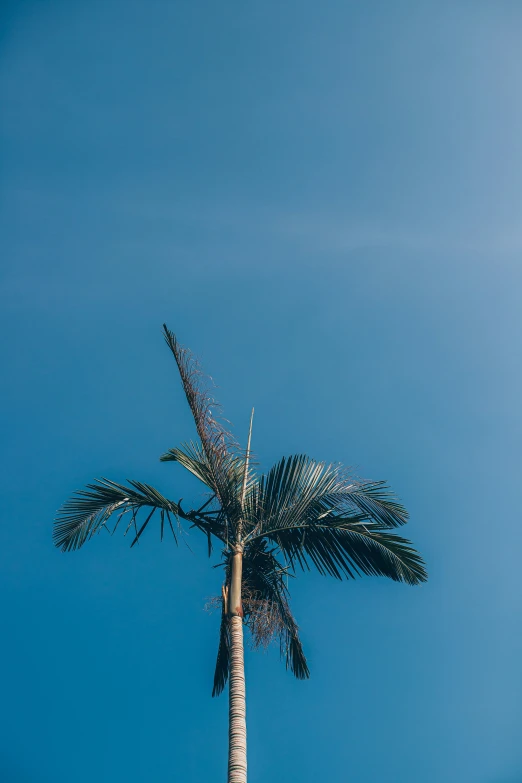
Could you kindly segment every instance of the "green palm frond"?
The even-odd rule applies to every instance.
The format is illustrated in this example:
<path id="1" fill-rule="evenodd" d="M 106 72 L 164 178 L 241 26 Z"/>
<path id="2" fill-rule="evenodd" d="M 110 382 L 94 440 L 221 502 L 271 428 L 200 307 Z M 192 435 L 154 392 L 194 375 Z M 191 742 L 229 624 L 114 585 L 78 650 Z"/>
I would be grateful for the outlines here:
<path id="1" fill-rule="evenodd" d="M 58 512 L 53 533 L 54 544 L 64 552 L 78 549 L 103 528 L 114 534 L 122 519 L 127 532 L 132 531 L 133 547 L 154 518 L 160 521 L 161 539 L 167 524 L 177 543 L 182 519 L 207 536 L 209 557 L 217 537 L 222 547 L 222 564 L 225 568 L 225 593 L 230 585 L 232 556 L 242 551 L 242 596 L 245 624 L 250 630 L 254 646 L 278 640 L 285 664 L 298 679 L 309 678 L 309 669 L 289 602 L 288 579 L 298 570 L 316 568 L 318 572 L 339 579 L 371 574 L 414 585 L 427 581 L 424 562 L 408 540 L 397 535 L 394 530 L 408 522 L 408 513 L 384 481 L 371 482 L 353 478 L 344 466 L 316 461 L 303 454 L 283 458 L 260 478 L 253 469 L 250 450 L 251 420 L 246 453 L 242 451 L 223 423 L 219 405 L 213 396 L 213 383 L 204 376 L 194 354 L 180 345 L 175 335 L 164 325 L 164 337 L 175 359 L 199 439 L 168 450 L 159 460 L 179 463 L 208 488 L 208 499 L 197 509 L 188 511 L 147 484 L 129 480 L 127 486 L 102 478 L 74 493 Z M 221 694 L 228 680 L 230 663 L 230 618 L 223 600 L 221 608 L 220 636 L 213 685 L 213 697 Z"/>
<path id="2" fill-rule="evenodd" d="M 359 511 L 368 519 L 378 523 L 385 528 L 393 528 L 401 526 L 407 523 L 409 515 L 406 509 L 398 500 L 385 481 L 363 481 L 357 482 L 352 480 L 341 494 L 351 506 Z"/>
<path id="3" fill-rule="evenodd" d="M 325 519 L 323 523 L 296 523 L 266 534 L 268 539 L 278 546 L 294 572 L 297 567 L 308 570 L 313 566 L 322 574 L 338 578 L 355 578 L 362 575 L 382 576 L 413 585 L 426 581 L 427 577 L 423 561 L 409 541 L 370 522 L 364 523 L 345 517 Z"/>
<path id="4" fill-rule="evenodd" d="M 246 496 L 244 510 L 246 523 L 252 534 L 262 535 L 266 529 L 282 527 L 291 520 L 306 518 L 310 514 L 318 515 L 329 509 L 328 502 L 330 495 L 341 487 L 337 472 L 321 463 L 314 462 L 305 456 L 295 456 L 287 459 L 283 458 L 271 469 L 267 475 L 263 475 Z"/>
<path id="5" fill-rule="evenodd" d="M 390 532 L 372 528 L 364 525 L 356 528 L 340 531 L 340 537 L 344 550 L 360 574 L 382 576 L 387 577 L 395 581 L 415 585 L 426 582 L 428 577 L 423 559 L 414 548 L 409 540 Z"/>
<path id="6" fill-rule="evenodd" d="M 125 486 L 106 479 L 101 479 L 92 484 L 88 484 L 85 490 L 78 490 L 59 510 L 55 523 L 53 534 L 54 544 L 64 552 L 78 549 L 98 531 L 107 527 L 107 521 L 116 514 L 117 519 L 112 532 L 116 530 L 121 519 L 127 515 L 127 531 L 132 527 L 135 533 L 132 546 L 136 543 L 155 513 L 159 512 L 161 523 L 161 534 L 162 538 L 166 521 L 169 526 L 176 541 L 177 537 L 173 516 L 176 521 L 179 516 L 188 518 L 176 503 L 165 498 L 159 492 L 149 485 L 134 481 L 129 481 L 130 486 Z M 151 509 L 144 523 L 138 529 L 137 516 L 142 509 Z"/>
<path id="7" fill-rule="evenodd" d="M 224 689 L 228 680 L 229 672 L 230 650 L 230 634 L 228 621 L 223 603 L 222 609 L 218 650 L 215 669 L 212 696 L 215 697 L 220 695 Z"/>
<path id="8" fill-rule="evenodd" d="M 339 578 L 353 578 L 361 574 L 374 574 L 414 584 L 424 581 L 426 576 L 422 560 L 407 541 L 387 531 L 407 521 L 407 513 L 384 482 L 362 482 L 353 480 L 342 466 L 317 462 L 303 455 L 297 455 L 280 461 L 252 487 L 245 506 L 249 542 L 264 539 L 272 541 L 284 555 L 292 569 L 316 567 L 319 572 Z"/>
<path id="9" fill-rule="evenodd" d="M 160 462 L 177 462 L 190 472 L 207 486 L 212 488 L 213 482 L 212 469 L 200 442 L 190 441 L 170 449 L 160 457 Z M 226 472 L 230 494 L 238 495 L 244 478 L 245 462 L 244 454 L 237 453 L 224 456 L 222 462 L 223 468 Z M 246 486 L 248 490 L 256 480 L 255 474 L 249 469 Z"/>
<path id="10" fill-rule="evenodd" d="M 235 527 L 242 517 L 242 512 L 240 499 L 242 486 L 245 475 L 246 455 L 239 453 L 228 453 L 220 457 L 221 481 L 221 488 L 220 505 L 222 513 L 222 521 L 225 521 L 233 537 Z M 201 444 L 202 443 L 192 441 L 170 449 L 159 458 L 161 462 L 177 462 L 213 491 L 216 495 L 213 469 Z M 257 480 L 255 473 L 250 468 L 247 474 L 246 488 L 248 492 Z"/>
<path id="11" fill-rule="evenodd" d="M 245 515 L 250 537 L 263 536 L 269 532 L 304 521 L 308 523 L 317 522 L 335 513 L 350 517 L 354 520 L 368 520 L 384 529 L 396 527 L 405 523 L 408 517 L 407 512 L 384 482 L 363 482 L 351 478 L 344 467 L 315 461 L 303 454 L 282 459 L 249 490 L 245 505 Z"/>
<path id="12" fill-rule="evenodd" d="M 167 462 L 172 461 L 178 463 L 191 473 L 209 488 L 213 488 L 213 480 L 212 471 L 205 454 L 200 443 L 196 443 L 190 442 L 181 444 L 181 446 L 170 449 L 160 457 L 160 462 Z"/>

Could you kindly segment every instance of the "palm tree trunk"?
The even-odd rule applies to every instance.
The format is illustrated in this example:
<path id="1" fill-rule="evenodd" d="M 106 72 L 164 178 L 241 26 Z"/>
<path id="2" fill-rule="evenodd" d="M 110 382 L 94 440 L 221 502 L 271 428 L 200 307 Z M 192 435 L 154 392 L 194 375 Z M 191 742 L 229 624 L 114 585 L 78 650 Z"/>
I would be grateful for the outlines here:
<path id="1" fill-rule="evenodd" d="M 229 693 L 229 744 L 228 783 L 246 783 L 247 779 L 246 734 L 246 711 L 243 636 L 243 622 L 241 616 L 232 616 L 230 620 L 230 670 Z"/>
<path id="2" fill-rule="evenodd" d="M 232 568 L 229 598 L 230 653 L 229 690 L 229 742 L 228 783 L 246 783 L 247 779 L 245 681 L 244 662 L 243 627 L 241 600 L 242 558 L 242 549 L 238 548 L 232 559 Z"/>

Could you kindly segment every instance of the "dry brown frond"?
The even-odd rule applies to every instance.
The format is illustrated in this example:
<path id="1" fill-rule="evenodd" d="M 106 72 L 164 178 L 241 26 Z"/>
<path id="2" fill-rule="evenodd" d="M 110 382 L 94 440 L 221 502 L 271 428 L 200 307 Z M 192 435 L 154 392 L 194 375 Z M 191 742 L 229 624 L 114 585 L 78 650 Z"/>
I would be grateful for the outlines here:
<path id="1" fill-rule="evenodd" d="M 266 648 L 275 640 L 281 637 L 285 630 L 284 620 L 279 609 L 275 603 L 256 597 L 256 593 L 243 586 L 242 593 L 242 605 L 246 624 L 251 633 L 252 649 Z M 209 613 L 222 612 L 223 608 L 223 597 L 216 595 L 208 598 L 205 603 L 204 610 Z"/>
<path id="2" fill-rule="evenodd" d="M 211 614 L 217 611 L 222 612 L 223 602 L 222 596 L 210 596 L 206 601 L 204 607 L 204 611 L 205 611 Z"/>
<path id="3" fill-rule="evenodd" d="M 206 375 L 203 371 L 200 362 L 190 350 L 180 345 L 175 335 L 164 325 L 165 339 L 176 361 L 187 400 L 193 416 L 198 434 L 205 451 L 210 450 L 215 454 L 226 454 L 231 451 L 237 451 L 237 444 L 228 430 L 223 423 L 225 421 L 221 414 L 221 406 L 211 393 L 216 387 L 211 377 Z"/>
<path id="4" fill-rule="evenodd" d="M 251 599 L 244 603 L 244 610 L 248 616 L 247 623 L 250 629 L 252 646 L 255 649 L 266 648 L 274 641 L 281 638 L 285 628 L 282 616 L 275 604 L 266 600 L 261 600 Z"/>

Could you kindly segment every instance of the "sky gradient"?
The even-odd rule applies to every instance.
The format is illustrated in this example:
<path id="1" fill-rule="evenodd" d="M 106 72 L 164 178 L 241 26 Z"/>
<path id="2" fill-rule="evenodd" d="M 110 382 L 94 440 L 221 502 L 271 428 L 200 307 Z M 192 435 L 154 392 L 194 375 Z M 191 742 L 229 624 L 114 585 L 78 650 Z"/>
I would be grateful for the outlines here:
<path id="1" fill-rule="evenodd" d="M 520 783 L 522 779 L 522 576 L 521 572 L 522 336 L 522 7 L 516 2 L 272 2 L 19 1 L 2 3 L 0 45 L 0 219 L 2 372 L 2 543 L 0 557 L 3 632 L 0 779 L 6 783 L 209 782 L 226 777 L 227 697 L 210 699 L 219 618 L 204 611 L 205 601 L 220 590 L 220 574 L 205 557 L 205 545 L 191 534 L 192 553 L 151 531 L 137 548 L 121 536 L 98 537 L 79 552 L 64 556 L 51 546 L 54 512 L 72 491 L 98 476 L 147 481 L 173 499 L 198 502 L 202 490 L 175 465 L 158 463 L 160 453 L 195 434 L 173 361 L 160 335 L 163 321 L 202 358 L 238 437 L 245 442 L 250 408 L 256 406 L 252 444 L 262 470 L 290 452 L 346 463 L 363 477 L 388 480 L 412 514 L 405 532 L 425 557 L 431 580 L 417 589 L 373 578 L 344 584 L 306 573 L 293 582 L 293 603 L 313 676 L 305 683 L 292 680 L 274 651 L 246 654 L 249 783 L 330 780 L 363 783 Z"/>

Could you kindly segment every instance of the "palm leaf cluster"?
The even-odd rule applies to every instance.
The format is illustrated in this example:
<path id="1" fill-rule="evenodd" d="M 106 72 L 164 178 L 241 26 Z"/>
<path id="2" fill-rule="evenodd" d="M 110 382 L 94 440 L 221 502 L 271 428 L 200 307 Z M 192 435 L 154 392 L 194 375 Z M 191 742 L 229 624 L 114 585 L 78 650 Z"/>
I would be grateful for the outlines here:
<path id="1" fill-rule="evenodd" d="M 256 646 L 277 638 L 287 667 L 300 680 L 310 675 L 289 602 L 288 577 L 301 570 L 317 569 L 321 574 L 350 579 L 363 575 L 383 576 L 415 586 L 428 578 L 422 559 L 409 542 L 394 531 L 407 522 L 409 516 L 385 482 L 356 481 L 343 466 L 316 461 L 304 455 L 284 457 L 265 474 L 258 475 L 248 466 L 248 459 L 224 425 L 210 385 L 192 354 L 179 344 L 174 334 L 164 326 L 164 337 L 176 361 L 184 391 L 194 419 L 199 440 L 170 449 L 159 459 L 176 462 L 201 481 L 210 495 L 201 507 L 187 510 L 149 485 L 130 480 L 125 486 L 102 478 L 75 493 L 59 511 L 54 530 L 54 543 L 63 551 L 77 549 L 103 528 L 114 532 L 124 519 L 125 532 L 133 531 L 133 546 L 154 519 L 158 520 L 161 539 L 168 528 L 177 543 L 185 523 L 200 530 L 207 538 L 209 556 L 217 544 L 227 584 L 230 577 L 231 559 L 238 543 L 243 550 L 243 576 L 242 589 L 244 620 Z M 223 601 L 213 694 L 220 694 L 228 679 L 230 639 L 225 605 Z"/>

